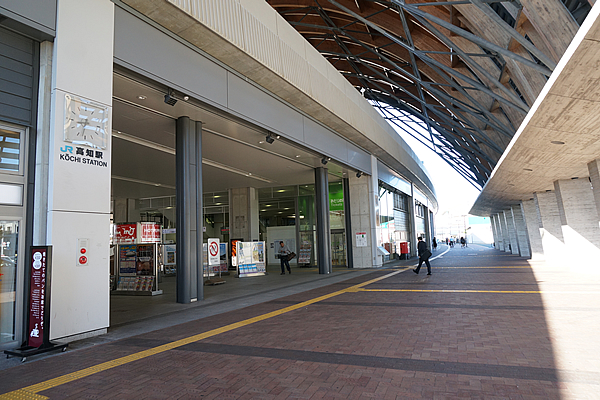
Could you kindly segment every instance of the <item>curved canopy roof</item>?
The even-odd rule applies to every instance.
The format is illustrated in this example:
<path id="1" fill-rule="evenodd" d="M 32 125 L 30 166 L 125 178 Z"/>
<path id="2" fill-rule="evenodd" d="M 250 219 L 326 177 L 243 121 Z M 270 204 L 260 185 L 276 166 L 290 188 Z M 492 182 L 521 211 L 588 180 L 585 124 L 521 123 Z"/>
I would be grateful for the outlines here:
<path id="1" fill-rule="evenodd" d="M 429 1 L 425 0 L 266 0 L 353 84 L 382 114 L 388 121 L 404 130 L 436 152 L 456 170 L 478 188 L 483 187 L 503 152 L 590 9 L 587 0 L 543 0 L 522 0 L 518 1 L 482 0 Z"/>

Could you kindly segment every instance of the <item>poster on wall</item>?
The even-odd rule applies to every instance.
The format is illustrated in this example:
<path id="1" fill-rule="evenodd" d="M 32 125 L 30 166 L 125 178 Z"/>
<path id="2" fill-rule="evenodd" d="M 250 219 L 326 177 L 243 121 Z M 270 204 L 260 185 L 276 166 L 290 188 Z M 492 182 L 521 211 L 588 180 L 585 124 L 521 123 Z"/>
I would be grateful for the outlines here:
<path id="1" fill-rule="evenodd" d="M 170 244 L 163 246 L 164 256 L 164 265 L 175 265 L 176 263 L 176 245 Z"/>
<path id="2" fill-rule="evenodd" d="M 359 247 L 366 247 L 368 246 L 367 239 L 367 233 L 365 232 L 356 232 L 356 246 Z"/>
<path id="3" fill-rule="evenodd" d="M 137 250 L 137 246 L 134 244 L 129 244 L 125 245 L 119 245 L 119 275 L 135 275 L 136 273 Z"/>

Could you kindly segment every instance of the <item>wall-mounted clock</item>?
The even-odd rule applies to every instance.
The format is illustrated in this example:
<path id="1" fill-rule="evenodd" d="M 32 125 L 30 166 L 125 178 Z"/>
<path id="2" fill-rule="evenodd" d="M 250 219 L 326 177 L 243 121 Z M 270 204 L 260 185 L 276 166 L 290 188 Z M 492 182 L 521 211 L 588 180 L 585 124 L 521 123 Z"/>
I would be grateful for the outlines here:
<path id="1" fill-rule="evenodd" d="M 83 99 L 66 94 L 65 100 L 64 140 L 76 144 L 85 145 L 99 149 L 106 149 L 108 137 L 108 107 Z"/>

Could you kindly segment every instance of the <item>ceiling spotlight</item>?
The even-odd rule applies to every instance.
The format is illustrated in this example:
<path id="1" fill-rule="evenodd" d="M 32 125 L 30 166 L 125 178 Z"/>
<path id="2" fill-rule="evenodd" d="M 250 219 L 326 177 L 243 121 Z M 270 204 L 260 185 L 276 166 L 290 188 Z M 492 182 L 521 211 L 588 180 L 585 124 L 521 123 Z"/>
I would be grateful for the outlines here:
<path id="1" fill-rule="evenodd" d="M 184 101 L 188 101 L 189 100 L 189 96 L 185 95 L 183 98 Z"/>
<path id="2" fill-rule="evenodd" d="M 144 100 L 148 97 L 147 96 L 143 95 L 139 95 L 136 97 L 140 100 Z"/>
<path id="3" fill-rule="evenodd" d="M 266 136 L 266 138 L 265 139 L 267 143 L 271 144 L 275 141 L 274 137 L 272 137 L 270 133 Z"/>
<path id="4" fill-rule="evenodd" d="M 358 178 L 360 178 L 361 177 L 363 173 L 361 171 L 357 171 L 356 176 Z"/>
<path id="5" fill-rule="evenodd" d="M 321 163 L 324 165 L 326 165 L 330 159 L 331 158 L 325 157 L 324 156 L 321 160 Z"/>
<path id="6" fill-rule="evenodd" d="M 170 89 L 169 88 L 168 94 L 166 94 L 164 98 L 164 102 L 169 105 L 174 106 L 177 102 L 178 100 L 174 97 L 173 96 L 173 91 Z"/>

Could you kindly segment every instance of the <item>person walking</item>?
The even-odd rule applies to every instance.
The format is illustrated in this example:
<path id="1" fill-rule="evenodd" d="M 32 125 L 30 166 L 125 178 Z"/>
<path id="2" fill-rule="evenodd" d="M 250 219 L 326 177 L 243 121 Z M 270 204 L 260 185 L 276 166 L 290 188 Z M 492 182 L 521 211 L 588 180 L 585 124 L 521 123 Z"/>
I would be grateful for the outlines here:
<path id="1" fill-rule="evenodd" d="M 291 252 L 289 248 L 285 243 L 284 241 L 280 241 L 279 255 L 281 266 L 281 275 L 285 275 L 285 268 L 286 266 L 289 273 L 290 274 L 291 274 L 291 270 L 288 258 L 288 256 Z"/>
<path id="2" fill-rule="evenodd" d="M 437 241 L 435 237 L 433 237 L 432 244 L 432 249 L 435 251 L 437 248 Z"/>
<path id="3" fill-rule="evenodd" d="M 431 257 L 432 253 L 427 247 L 426 241 L 424 242 L 422 237 L 418 237 L 418 243 L 417 247 L 419 259 L 419 263 L 416 269 L 412 270 L 417 274 L 419 274 L 420 269 L 423 262 L 425 262 L 428 271 L 427 275 L 431 275 L 431 266 L 429 261 L 429 257 Z"/>

